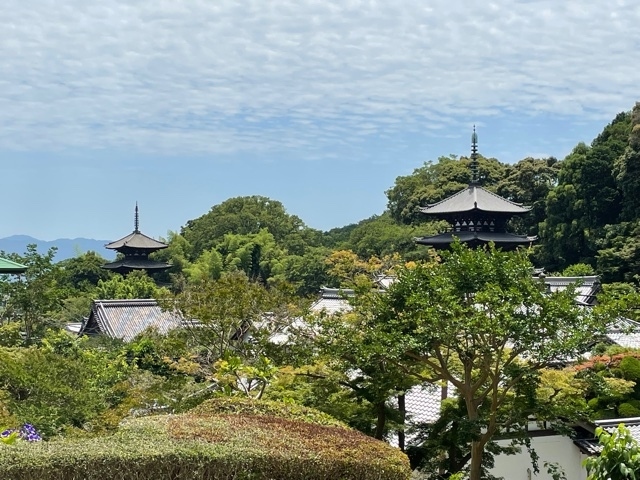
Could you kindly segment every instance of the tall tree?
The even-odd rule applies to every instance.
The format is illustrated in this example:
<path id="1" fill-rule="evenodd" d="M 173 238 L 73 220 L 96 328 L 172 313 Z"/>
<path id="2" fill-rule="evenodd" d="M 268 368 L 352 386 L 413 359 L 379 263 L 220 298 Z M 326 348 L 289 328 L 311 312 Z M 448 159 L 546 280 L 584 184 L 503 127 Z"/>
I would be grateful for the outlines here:
<path id="1" fill-rule="evenodd" d="M 517 431 L 525 428 L 523 411 L 528 411 L 540 378 L 540 371 L 549 365 L 584 352 L 596 334 L 602 331 L 605 321 L 598 310 L 584 310 L 575 305 L 572 289 L 549 293 L 540 281 L 532 277 L 532 266 L 524 252 L 500 252 L 491 247 L 485 250 L 470 250 L 456 243 L 450 252 L 443 252 L 443 262 L 435 264 L 420 264 L 400 270 L 397 279 L 383 295 L 375 295 L 361 314 L 367 321 L 358 325 L 353 337 L 367 347 L 359 351 L 364 355 L 369 352 L 373 360 L 382 354 L 391 363 L 415 374 L 416 365 L 422 369 L 421 379 L 432 382 L 451 382 L 464 403 L 466 423 L 473 428 L 473 439 L 470 444 L 469 479 L 480 480 L 482 473 L 482 461 L 485 450 L 497 434 L 508 429 Z"/>
<path id="2" fill-rule="evenodd" d="M 0 310 L 0 318 L 1 322 L 14 321 L 19 321 L 23 324 L 26 341 L 30 342 L 34 334 L 41 333 L 50 321 L 54 312 L 60 310 L 65 293 L 59 266 L 53 262 L 56 251 L 55 247 L 50 248 L 46 254 L 39 254 L 35 244 L 27 245 L 27 251 L 23 256 L 1 253 L 8 258 L 26 266 L 28 270 L 16 280 L 8 278 L 0 279 L 0 298 L 6 299 L 4 309 Z"/>
<path id="3" fill-rule="evenodd" d="M 192 247 L 191 254 L 191 260 L 196 259 L 201 253 L 214 247 L 221 241 L 226 234 L 246 235 L 259 233 L 261 229 L 266 229 L 279 244 L 289 244 L 292 253 L 300 254 L 307 241 L 314 242 L 320 242 L 320 233 L 306 232 L 309 230 L 298 216 L 288 214 L 281 202 L 260 196 L 248 196 L 231 198 L 211 208 L 209 212 L 196 219 L 187 222 L 181 233 Z"/>
<path id="4" fill-rule="evenodd" d="M 580 142 L 562 163 L 558 177 L 558 187 L 549 193 L 546 202 L 546 220 L 541 224 L 540 231 L 542 242 L 542 257 L 547 267 L 556 270 L 561 270 L 569 265 L 577 263 L 588 263 L 594 266 L 598 239 L 602 236 L 605 225 L 617 222 L 621 211 L 621 198 L 614 176 L 614 162 L 624 151 L 628 139 L 630 127 L 630 114 L 621 112 L 592 143 L 590 147 Z"/>

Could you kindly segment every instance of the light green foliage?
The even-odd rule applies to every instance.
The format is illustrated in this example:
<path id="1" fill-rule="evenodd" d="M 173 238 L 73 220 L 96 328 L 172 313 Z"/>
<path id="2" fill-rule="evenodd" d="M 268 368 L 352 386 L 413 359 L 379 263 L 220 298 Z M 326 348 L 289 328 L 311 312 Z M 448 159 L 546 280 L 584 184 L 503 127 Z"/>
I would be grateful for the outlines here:
<path id="1" fill-rule="evenodd" d="M 166 294 L 166 289 L 157 286 L 155 282 L 143 271 L 134 271 L 124 276 L 116 274 L 109 280 L 99 280 L 95 293 L 99 299 L 149 299 L 158 298 Z"/>
<path id="2" fill-rule="evenodd" d="M 560 274 L 560 276 L 569 277 L 576 277 L 594 275 L 595 271 L 591 265 L 583 263 L 576 263 L 578 264 L 571 265 L 565 268 Z"/>
<path id="3" fill-rule="evenodd" d="M 596 435 L 602 448 L 600 455 L 593 456 L 586 459 L 584 463 L 588 473 L 588 480 L 637 480 L 640 476 L 640 447 L 631 435 L 630 431 L 621 423 L 617 428 L 609 432 L 600 427 L 596 428 Z"/>
<path id="4" fill-rule="evenodd" d="M 120 394 L 116 394 L 117 386 L 127 375 L 126 364 L 116 356 L 96 350 L 82 348 L 83 340 L 75 339 L 66 333 L 52 331 L 45 336 L 40 347 L 20 348 L 0 348 L 0 392 L 3 398 L 0 402 L 17 423 L 31 423 L 47 437 L 59 433 L 65 428 L 87 428 L 92 424 L 96 427 L 100 424 L 99 417 L 104 411 L 122 401 Z"/>
<path id="5" fill-rule="evenodd" d="M 27 246 L 27 252 L 22 256 L 1 254 L 12 260 L 27 266 L 26 272 L 17 280 L 6 278 L 0 278 L 0 298 L 6 298 L 5 308 L 0 308 L 0 323 L 16 321 L 21 323 L 27 343 L 31 342 L 35 336 L 41 335 L 45 328 L 53 323 L 51 319 L 60 311 L 65 292 L 59 266 L 53 262 L 56 251 L 53 247 L 44 255 L 38 253 L 35 244 Z"/>

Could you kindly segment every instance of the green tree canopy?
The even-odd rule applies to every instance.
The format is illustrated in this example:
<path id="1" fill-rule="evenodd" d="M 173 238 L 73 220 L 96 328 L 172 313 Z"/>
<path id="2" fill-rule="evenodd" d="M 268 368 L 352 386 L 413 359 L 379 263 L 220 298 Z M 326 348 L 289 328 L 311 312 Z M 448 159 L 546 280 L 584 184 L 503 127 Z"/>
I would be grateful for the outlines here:
<path id="1" fill-rule="evenodd" d="M 391 363 L 408 371 L 420 366 L 422 373 L 414 374 L 423 380 L 433 382 L 450 381 L 464 402 L 466 423 L 474 432 L 470 448 L 469 479 L 481 479 L 483 455 L 496 434 L 508 428 L 513 432 L 520 430 L 532 410 L 541 370 L 552 364 L 585 351 L 595 335 L 604 329 L 605 320 L 597 310 L 585 310 L 575 305 L 572 288 L 548 294 L 543 284 L 532 276 L 533 268 L 525 252 L 502 252 L 491 248 L 473 251 L 456 243 L 450 252 L 443 252 L 443 262 L 434 264 L 418 264 L 411 268 L 400 269 L 397 279 L 383 295 L 375 295 L 360 313 L 362 321 L 354 327 L 353 336 L 360 356 L 370 355 L 372 360 L 382 355 Z"/>

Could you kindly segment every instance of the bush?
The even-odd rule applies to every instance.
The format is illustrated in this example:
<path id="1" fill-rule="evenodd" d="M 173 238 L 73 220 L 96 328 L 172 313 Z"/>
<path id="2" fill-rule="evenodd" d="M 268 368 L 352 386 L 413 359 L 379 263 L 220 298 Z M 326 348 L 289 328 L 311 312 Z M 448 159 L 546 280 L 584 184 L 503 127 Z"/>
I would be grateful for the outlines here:
<path id="1" fill-rule="evenodd" d="M 627 380 L 637 381 L 640 377 L 640 361 L 636 358 L 631 356 L 627 356 L 620 361 L 619 369 L 622 373 L 623 377 Z"/>
<path id="2" fill-rule="evenodd" d="M 618 413 L 621 418 L 638 417 L 640 416 L 640 410 L 629 402 L 623 402 L 618 407 Z"/>
<path id="3" fill-rule="evenodd" d="M 61 439 L 35 444 L 0 447 L 0 478 L 17 478 L 24 480 L 58 479 L 63 480 L 95 480 L 107 478 L 114 480 L 155 480 L 162 479 L 183 480 L 208 479 L 265 480 L 270 479 L 293 480 L 407 480 L 411 475 L 406 455 L 387 444 L 341 426 L 324 425 L 313 422 L 310 409 L 301 409 L 303 421 L 286 418 L 299 416 L 294 406 L 282 405 L 279 413 L 275 401 L 263 404 L 238 402 L 238 409 L 233 412 L 234 399 L 222 401 L 208 401 L 193 411 L 183 414 L 138 418 L 127 421 L 114 435 L 84 439 Z M 209 413 L 217 409 L 225 413 Z"/>

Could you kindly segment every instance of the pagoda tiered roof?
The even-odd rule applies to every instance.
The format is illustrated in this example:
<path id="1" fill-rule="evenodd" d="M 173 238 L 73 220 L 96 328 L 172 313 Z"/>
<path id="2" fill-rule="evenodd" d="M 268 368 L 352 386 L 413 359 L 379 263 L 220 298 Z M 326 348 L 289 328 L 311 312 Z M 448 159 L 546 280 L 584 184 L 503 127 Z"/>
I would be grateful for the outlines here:
<path id="1" fill-rule="evenodd" d="M 419 244 L 427 245 L 437 248 L 446 248 L 456 239 L 472 247 L 477 247 L 485 244 L 492 243 L 501 248 L 512 249 L 522 245 L 529 245 L 538 238 L 534 236 L 520 235 L 507 232 L 508 221 L 511 217 L 528 213 L 532 208 L 504 198 L 480 186 L 479 166 L 478 162 L 477 137 L 474 126 L 472 138 L 472 150 L 470 166 L 471 174 L 471 180 L 468 186 L 460 191 L 438 202 L 419 208 L 420 212 L 445 220 L 450 224 L 448 230 L 435 235 L 422 237 L 415 240 Z"/>
<path id="2" fill-rule="evenodd" d="M 118 240 L 112 242 L 105 245 L 105 248 L 115 250 L 119 250 L 125 248 L 129 248 L 149 250 L 157 250 L 167 248 L 167 244 L 158 241 L 138 231 L 135 231 L 130 234 Z"/>
<path id="3" fill-rule="evenodd" d="M 475 210 L 485 212 L 510 214 L 512 215 L 528 213 L 532 208 L 509 200 L 508 200 L 478 185 L 470 184 L 468 187 L 442 200 L 442 201 L 419 208 L 420 212 L 432 215 L 444 215 L 452 213 L 456 213 L 469 212 Z"/>
<path id="4" fill-rule="evenodd" d="M 150 272 L 157 272 L 165 270 L 170 267 L 169 263 L 150 260 L 148 256 L 155 251 L 167 248 L 167 244 L 158 241 L 140 232 L 139 227 L 139 213 L 137 203 L 135 208 L 134 231 L 130 234 L 120 239 L 105 245 L 105 248 L 117 251 L 124 256 L 115 261 L 101 266 L 103 268 L 123 274 L 129 273 L 134 270 L 146 270 Z"/>

